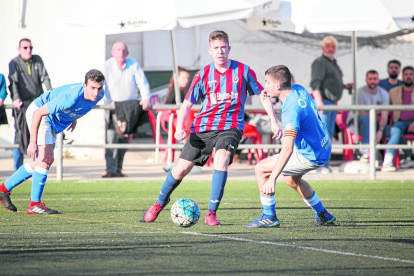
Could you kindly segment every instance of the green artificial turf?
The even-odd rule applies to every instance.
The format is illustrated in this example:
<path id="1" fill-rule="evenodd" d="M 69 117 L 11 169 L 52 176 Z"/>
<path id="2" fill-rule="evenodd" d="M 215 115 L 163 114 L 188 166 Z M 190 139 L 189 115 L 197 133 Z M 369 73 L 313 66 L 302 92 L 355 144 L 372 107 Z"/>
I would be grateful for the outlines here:
<path id="1" fill-rule="evenodd" d="M 315 181 L 310 183 L 327 209 L 336 216 L 340 225 L 333 227 L 318 227 L 313 225 L 314 213 L 292 189 L 282 182 L 278 183 L 276 189 L 277 214 L 281 224 L 281 228 L 263 229 L 249 229 L 244 226 L 259 217 L 260 205 L 256 184 L 252 182 L 234 181 L 230 179 L 227 184 L 223 200 L 217 214 L 222 223 L 219 227 L 204 226 L 204 218 L 210 192 L 210 183 L 205 181 L 196 182 L 184 181 L 172 195 L 171 202 L 160 215 L 156 222 L 148 224 L 140 223 L 144 213 L 156 199 L 162 182 L 102 181 L 91 182 L 65 181 L 60 183 L 48 181 L 43 198 L 50 208 L 58 210 L 63 214 L 49 216 L 41 215 L 27 215 L 26 210 L 30 193 L 30 182 L 24 183 L 13 190 L 12 199 L 19 211 L 15 213 L 0 209 L 0 275 L 186 275 L 190 274 L 211 275 L 263 275 L 414 275 L 414 182 L 391 181 L 363 182 L 329 181 Z M 192 228 L 180 228 L 174 225 L 170 218 L 169 209 L 174 201 L 185 196 L 196 201 L 201 209 L 200 221 Z"/>

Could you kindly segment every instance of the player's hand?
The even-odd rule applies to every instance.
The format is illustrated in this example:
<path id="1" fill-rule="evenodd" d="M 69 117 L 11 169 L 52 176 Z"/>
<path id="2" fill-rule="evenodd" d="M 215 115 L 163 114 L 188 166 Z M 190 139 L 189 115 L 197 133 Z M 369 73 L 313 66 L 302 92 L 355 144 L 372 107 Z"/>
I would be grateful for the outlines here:
<path id="1" fill-rule="evenodd" d="M 315 100 L 317 108 L 318 107 L 324 106 L 324 105 L 323 101 L 319 101 Z M 324 110 L 318 110 L 319 113 L 324 113 Z"/>
<path id="2" fill-rule="evenodd" d="M 73 132 L 76 127 L 77 123 L 77 120 L 76 120 L 74 121 L 73 121 L 71 125 L 67 128 L 67 130 Z"/>
<path id="3" fill-rule="evenodd" d="M 33 158 L 33 161 L 35 161 L 35 160 L 38 156 L 38 148 L 37 143 L 31 142 L 30 142 L 28 147 L 27 150 L 27 154 L 28 156 Z"/>
<path id="4" fill-rule="evenodd" d="M 148 100 L 142 100 L 141 102 L 140 100 L 140 105 L 141 105 L 143 110 L 146 111 L 150 108 L 150 104 Z"/>
<path id="5" fill-rule="evenodd" d="M 15 109 L 16 107 L 19 111 L 22 104 L 23 104 L 21 100 L 19 99 L 17 99 L 13 101 L 13 105 Z"/>
<path id="6" fill-rule="evenodd" d="M 280 140 L 283 136 L 283 132 L 281 128 L 278 124 L 277 121 L 276 123 L 272 123 L 272 131 L 274 135 L 273 134 L 272 139 Z"/>
<path id="7" fill-rule="evenodd" d="M 260 192 L 266 195 L 271 195 L 275 193 L 275 187 L 276 179 L 274 180 L 269 178 L 264 184 L 261 189 Z"/>
<path id="8" fill-rule="evenodd" d="M 180 141 L 184 140 L 186 136 L 186 132 L 181 128 L 177 128 L 175 133 L 174 136 L 176 140 Z"/>

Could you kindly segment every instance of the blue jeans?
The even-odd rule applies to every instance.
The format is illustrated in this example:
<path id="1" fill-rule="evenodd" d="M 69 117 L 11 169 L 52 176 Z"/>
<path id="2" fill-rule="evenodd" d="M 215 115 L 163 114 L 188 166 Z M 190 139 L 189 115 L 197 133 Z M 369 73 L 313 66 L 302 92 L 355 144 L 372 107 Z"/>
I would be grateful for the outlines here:
<path id="1" fill-rule="evenodd" d="M 403 134 L 407 131 L 408 127 L 412 122 L 413 121 L 398 121 L 391 127 L 390 138 L 388 142 L 388 145 L 402 144 L 406 144 L 406 140 Z M 411 156 L 412 151 L 408 149 L 407 150 L 403 150 L 405 157 Z M 389 153 L 394 154 L 395 150 L 396 149 L 387 149 L 386 152 Z"/>
<path id="2" fill-rule="evenodd" d="M 13 149 L 14 168 L 16 171 L 21 165 L 22 167 L 23 163 L 24 156 L 20 151 L 18 147 L 17 149 Z M 19 134 L 17 130 L 15 131 L 14 144 L 19 144 Z"/>
<path id="3" fill-rule="evenodd" d="M 321 117 L 322 121 L 325 125 L 331 138 L 333 137 L 335 128 L 335 121 L 337 113 L 337 111 L 324 111 L 323 113 L 319 113 L 320 117 Z M 324 105 L 336 105 L 336 103 L 327 100 L 323 100 Z"/>
<path id="4" fill-rule="evenodd" d="M 361 136 L 361 140 L 362 144 L 369 144 L 369 116 L 365 115 L 360 115 L 358 116 L 359 128 L 359 133 Z M 389 138 L 390 136 L 391 127 L 387 124 L 386 126 L 383 133 L 383 138 Z M 348 127 L 351 129 L 352 133 L 353 132 L 354 126 L 353 124 Z M 376 130 L 378 130 L 378 121 L 376 125 Z M 400 143 L 402 143 L 406 140 L 404 138 L 404 141 L 400 141 Z"/>

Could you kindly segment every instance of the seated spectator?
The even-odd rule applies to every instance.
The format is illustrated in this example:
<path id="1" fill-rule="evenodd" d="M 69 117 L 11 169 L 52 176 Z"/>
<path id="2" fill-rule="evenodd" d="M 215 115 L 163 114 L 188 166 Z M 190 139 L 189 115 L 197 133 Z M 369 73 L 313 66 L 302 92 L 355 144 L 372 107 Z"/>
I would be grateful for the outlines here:
<path id="1" fill-rule="evenodd" d="M 378 86 L 379 82 L 378 72 L 374 70 L 371 70 L 366 73 L 366 85 L 358 89 L 357 96 L 358 94 L 358 105 L 389 105 L 389 96 L 386 90 Z M 358 114 L 359 133 L 360 133 L 362 140 L 362 144 L 369 144 L 369 111 L 359 111 Z M 389 133 L 389 126 L 387 125 L 388 115 L 388 111 L 384 110 L 377 112 L 377 116 L 380 116 L 380 120 L 377 124 L 376 143 L 379 143 L 383 137 L 384 132 Z M 362 151 L 361 161 L 368 161 L 369 151 L 367 148 Z M 354 118 L 351 114 L 348 118 L 348 124 L 352 132 L 354 129 Z"/>
<path id="2" fill-rule="evenodd" d="M 190 79 L 190 75 L 188 71 L 185 69 L 179 66 L 178 68 L 178 72 L 177 81 L 180 89 L 181 97 L 181 103 L 182 103 L 186 95 L 186 93 L 185 89 L 188 84 Z M 174 85 L 174 76 L 172 76 L 169 84 L 167 93 L 164 100 L 164 104 L 176 104 L 175 94 Z"/>
<path id="3" fill-rule="evenodd" d="M 400 75 L 401 66 L 401 62 L 397 60 L 393 60 L 389 61 L 387 66 L 387 70 L 389 77 L 384 79 L 380 79 L 379 86 L 383 88 L 388 92 L 393 88 L 402 85 L 403 83 L 402 81 L 398 79 L 399 73 Z"/>
<path id="4" fill-rule="evenodd" d="M 406 66 L 403 70 L 403 85 L 391 89 L 389 93 L 390 103 L 393 105 L 412 105 L 414 102 L 413 83 L 414 77 L 414 67 L 410 66 Z M 400 139 L 406 132 L 414 132 L 414 111 L 410 110 L 411 111 L 393 111 L 393 120 L 394 123 L 391 128 L 390 138 L 387 145 L 392 145 L 399 144 Z M 388 149 L 385 154 L 382 171 L 388 172 L 392 171 L 396 171 L 393 161 L 395 149 Z M 400 167 L 404 169 L 414 167 L 414 163 L 411 159 L 412 150 L 404 150 L 405 159 L 401 162 Z"/>

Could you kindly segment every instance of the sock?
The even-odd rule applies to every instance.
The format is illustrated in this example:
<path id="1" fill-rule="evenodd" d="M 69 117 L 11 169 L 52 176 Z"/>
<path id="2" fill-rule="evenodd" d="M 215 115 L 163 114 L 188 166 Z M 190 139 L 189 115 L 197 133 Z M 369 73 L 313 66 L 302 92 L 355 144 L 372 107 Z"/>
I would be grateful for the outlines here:
<path id="1" fill-rule="evenodd" d="M 218 209 L 221 199 L 222 199 L 227 178 L 227 171 L 224 171 L 214 170 L 212 178 L 210 199 L 208 209 L 214 212 Z"/>
<path id="2" fill-rule="evenodd" d="M 275 195 L 269 196 L 260 195 L 261 205 L 262 203 L 263 209 L 263 213 L 266 215 L 271 216 L 275 216 L 276 214 L 275 205 Z"/>
<path id="3" fill-rule="evenodd" d="M 181 182 L 183 180 L 177 180 L 173 177 L 172 172 L 172 170 L 170 170 L 164 183 L 161 189 L 158 200 L 158 204 L 162 206 L 166 205 L 168 203 L 170 195 Z"/>
<path id="4" fill-rule="evenodd" d="M 393 162 L 394 155 L 392 153 L 386 152 L 383 163 L 385 165 L 391 165 Z"/>
<path id="5" fill-rule="evenodd" d="M 40 167 L 36 166 L 34 170 L 32 182 L 31 197 L 31 201 L 36 202 L 41 202 L 41 198 L 45 184 L 47 179 L 47 175 L 49 171 Z"/>
<path id="6" fill-rule="evenodd" d="M 33 173 L 33 169 L 31 168 L 29 163 L 25 163 L 25 164 L 19 167 L 18 170 L 13 173 L 4 183 L 5 188 L 10 192 L 12 189 L 31 177 L 32 177 Z"/>
<path id="7" fill-rule="evenodd" d="M 305 203 L 313 209 L 316 213 L 317 214 L 324 210 L 325 209 L 323 205 L 320 201 L 316 193 L 317 192 L 314 192 L 312 197 L 308 199 L 304 199 Z"/>

